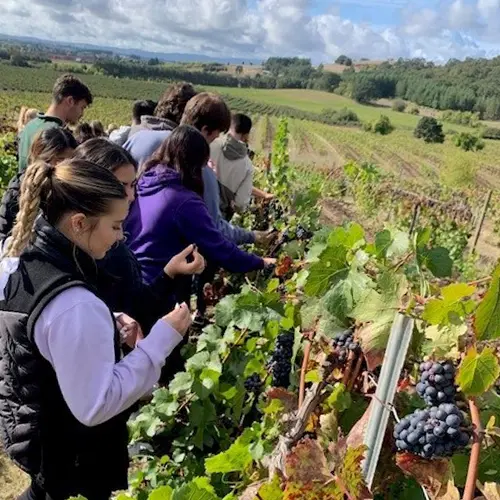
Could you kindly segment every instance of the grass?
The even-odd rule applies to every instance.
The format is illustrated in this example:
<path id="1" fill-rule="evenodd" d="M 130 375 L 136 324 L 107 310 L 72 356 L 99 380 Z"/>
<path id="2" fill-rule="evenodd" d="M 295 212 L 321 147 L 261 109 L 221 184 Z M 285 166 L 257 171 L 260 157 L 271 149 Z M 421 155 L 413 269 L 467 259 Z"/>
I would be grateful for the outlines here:
<path id="1" fill-rule="evenodd" d="M 364 105 L 342 96 L 335 94 L 312 90 L 292 89 L 258 89 L 211 87 L 203 87 L 208 90 L 243 98 L 271 104 L 288 106 L 307 111 L 321 113 L 325 108 L 337 110 L 347 108 L 355 112 L 361 121 L 372 121 L 378 119 L 381 114 L 387 115 L 395 127 L 414 130 L 421 117 L 405 113 L 396 112 L 387 107 L 379 105 Z M 473 130 L 466 127 L 444 124 L 444 129 L 465 130 Z"/>

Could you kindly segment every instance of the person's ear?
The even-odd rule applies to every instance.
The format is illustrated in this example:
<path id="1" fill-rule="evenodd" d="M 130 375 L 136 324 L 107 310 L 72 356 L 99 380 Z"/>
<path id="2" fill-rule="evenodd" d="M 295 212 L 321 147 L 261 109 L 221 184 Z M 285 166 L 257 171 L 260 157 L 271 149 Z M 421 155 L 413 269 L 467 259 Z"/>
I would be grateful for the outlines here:
<path id="1" fill-rule="evenodd" d="M 74 97 L 72 96 L 67 96 L 66 99 L 65 99 L 68 106 L 68 107 L 72 107 L 75 106 L 76 102 Z"/>
<path id="2" fill-rule="evenodd" d="M 89 223 L 88 218 L 85 214 L 81 213 L 76 213 L 70 217 L 70 226 L 72 233 L 78 236 L 86 232 L 89 228 Z"/>

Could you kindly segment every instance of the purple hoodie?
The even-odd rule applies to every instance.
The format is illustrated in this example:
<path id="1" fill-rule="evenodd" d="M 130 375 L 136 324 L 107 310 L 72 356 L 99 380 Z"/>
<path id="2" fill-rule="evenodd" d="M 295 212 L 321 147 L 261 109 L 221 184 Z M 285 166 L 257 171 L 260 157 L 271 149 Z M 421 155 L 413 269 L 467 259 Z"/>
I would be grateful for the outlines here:
<path id="1" fill-rule="evenodd" d="M 235 244 L 226 239 L 216 227 L 202 198 L 194 192 L 183 186 L 179 174 L 173 170 L 161 164 L 145 172 L 138 182 L 136 199 L 132 206 L 125 225 L 125 231 L 127 235 L 127 243 L 141 264 L 143 279 L 150 284 L 161 272 L 170 259 L 192 243 L 196 244 L 201 254 L 209 261 L 231 272 L 246 272 L 263 268 L 265 263 L 260 257 L 240 250 Z"/>

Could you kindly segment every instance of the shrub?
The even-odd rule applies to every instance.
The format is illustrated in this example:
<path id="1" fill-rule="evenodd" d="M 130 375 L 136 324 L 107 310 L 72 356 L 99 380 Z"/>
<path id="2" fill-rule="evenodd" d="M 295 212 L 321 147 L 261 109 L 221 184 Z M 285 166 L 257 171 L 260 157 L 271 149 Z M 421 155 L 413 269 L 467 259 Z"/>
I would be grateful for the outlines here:
<path id="1" fill-rule="evenodd" d="M 419 115 L 420 112 L 418 107 L 414 105 L 413 105 L 408 108 L 408 113 L 414 115 Z"/>
<path id="2" fill-rule="evenodd" d="M 445 136 L 442 129 L 442 125 L 433 117 L 422 117 L 416 127 L 414 132 L 414 136 L 418 138 L 422 138 L 425 142 L 430 143 L 443 143 L 445 139 Z"/>
<path id="3" fill-rule="evenodd" d="M 465 151 L 478 151 L 483 149 L 485 145 L 483 140 L 479 137 L 466 132 L 461 132 L 454 137 L 454 142 L 457 147 L 459 147 Z"/>
<path id="4" fill-rule="evenodd" d="M 359 118 L 355 112 L 347 108 L 343 108 L 339 110 L 323 109 L 320 115 L 322 119 L 330 124 L 336 125 L 359 124 Z"/>
<path id="5" fill-rule="evenodd" d="M 382 135 L 387 135 L 391 133 L 394 129 L 394 127 L 390 121 L 390 119 L 385 115 L 381 115 L 379 119 L 373 124 L 373 131 L 374 133 L 378 133 Z"/>
<path id="6" fill-rule="evenodd" d="M 472 158 L 472 157 L 461 152 L 458 152 L 457 155 L 451 155 L 446 158 L 444 167 L 440 173 L 441 182 L 446 185 L 452 188 L 468 188 L 476 185 L 477 179 L 477 172 L 478 168 L 476 163 Z"/>
<path id="7" fill-rule="evenodd" d="M 402 100 L 398 99 L 393 102 L 392 107 L 393 110 L 399 112 L 404 112 L 406 108 L 406 103 Z"/>
<path id="8" fill-rule="evenodd" d="M 479 119 L 480 121 L 479 113 L 476 113 L 468 111 L 459 111 L 445 110 L 440 115 L 441 120 L 448 122 L 467 126 L 476 127 L 479 125 Z"/>
<path id="9" fill-rule="evenodd" d="M 500 128 L 490 127 L 486 128 L 485 128 L 481 135 L 482 135 L 483 138 L 488 139 L 496 140 L 500 140 Z"/>

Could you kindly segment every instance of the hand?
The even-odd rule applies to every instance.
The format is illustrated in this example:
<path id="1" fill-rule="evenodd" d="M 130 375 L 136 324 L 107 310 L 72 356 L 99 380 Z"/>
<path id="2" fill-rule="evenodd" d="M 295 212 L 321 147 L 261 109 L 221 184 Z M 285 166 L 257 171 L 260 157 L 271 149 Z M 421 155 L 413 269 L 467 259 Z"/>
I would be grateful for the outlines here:
<path id="1" fill-rule="evenodd" d="M 178 254 L 173 257 L 164 268 L 164 271 L 171 279 L 178 275 L 188 275 L 199 274 L 204 271 L 206 264 L 204 259 L 199 253 L 194 245 L 190 245 Z M 193 259 L 192 262 L 187 262 L 187 257 L 192 255 Z"/>
<path id="2" fill-rule="evenodd" d="M 276 231 L 272 230 L 270 231 L 254 231 L 255 240 L 255 244 L 259 246 L 266 247 L 268 247 L 275 239 L 278 233 Z"/>
<path id="3" fill-rule="evenodd" d="M 263 196 L 264 200 L 269 201 L 274 199 L 275 197 L 275 195 L 271 193 L 267 193 L 266 191 Z"/>
<path id="4" fill-rule="evenodd" d="M 184 302 L 180 305 L 177 304 L 174 310 L 162 318 L 162 320 L 169 324 L 173 328 L 182 336 L 184 336 L 191 325 L 192 321 L 192 317 L 190 311 L 188 307 Z"/>
<path id="5" fill-rule="evenodd" d="M 277 259 L 273 258 L 263 258 L 264 263 L 264 267 L 266 267 L 275 266 L 277 262 Z"/>
<path id="6" fill-rule="evenodd" d="M 138 322 L 126 314 L 122 313 L 116 319 L 118 329 L 123 342 L 127 344 L 130 348 L 134 348 L 138 342 L 144 338 L 142 330 Z"/>

